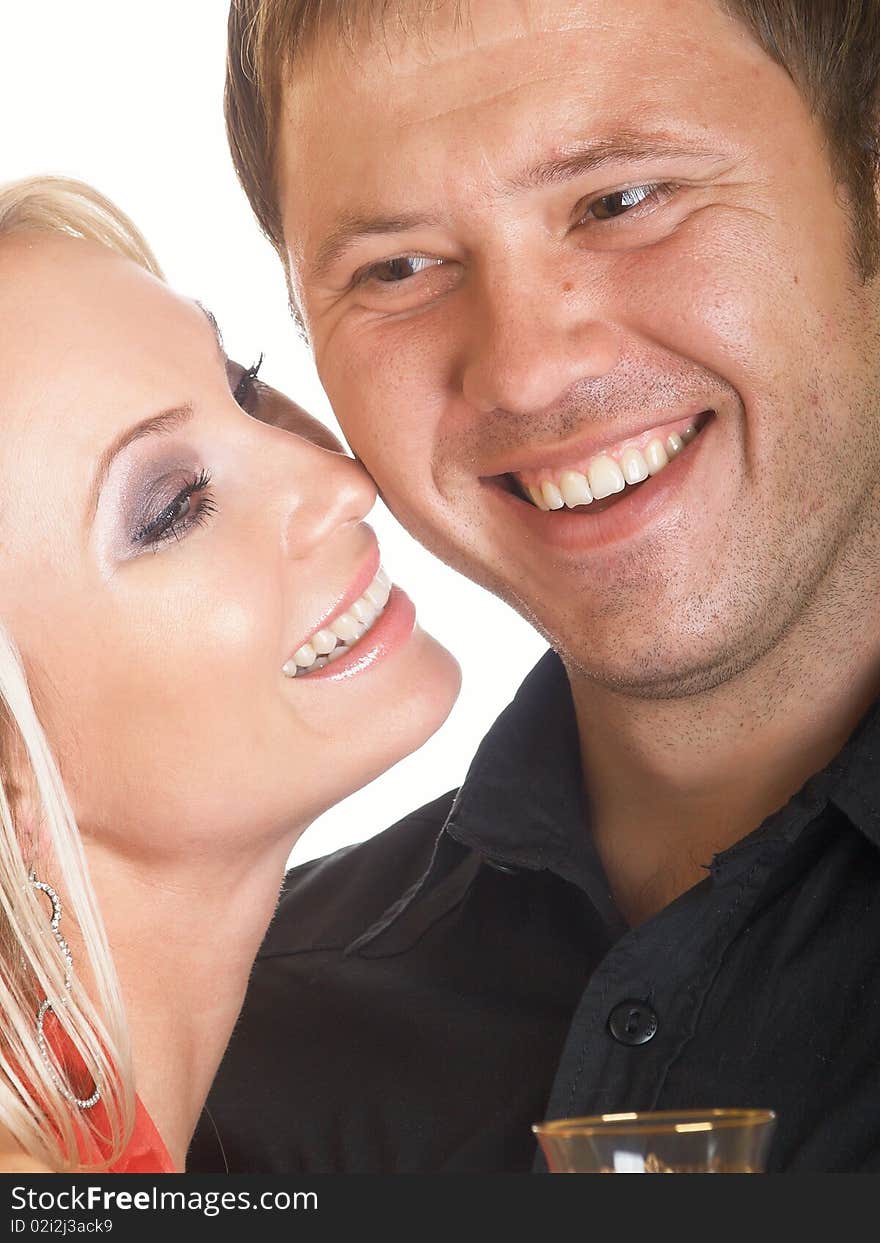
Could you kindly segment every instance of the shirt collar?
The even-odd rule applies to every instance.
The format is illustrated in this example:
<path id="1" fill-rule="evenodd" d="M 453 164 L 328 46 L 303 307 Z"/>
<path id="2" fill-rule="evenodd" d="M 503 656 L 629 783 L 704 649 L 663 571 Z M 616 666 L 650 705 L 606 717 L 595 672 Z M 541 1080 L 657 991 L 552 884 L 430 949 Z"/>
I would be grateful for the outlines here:
<path id="1" fill-rule="evenodd" d="M 880 850 L 880 699 L 868 711 L 841 751 L 825 771 L 829 781 L 829 798 L 870 841 Z"/>
<path id="2" fill-rule="evenodd" d="M 451 810 L 445 829 L 452 837 L 502 863 L 534 869 L 547 868 L 558 870 L 567 857 L 578 832 L 583 832 L 584 817 L 578 732 L 568 679 L 559 656 L 549 650 L 528 675 L 516 695 L 481 743 Z"/>
<path id="3" fill-rule="evenodd" d="M 583 795 L 578 730 L 568 678 L 559 656 L 549 650 L 526 678 L 510 705 L 505 709 L 479 747 L 447 820 L 446 831 L 455 839 L 501 863 L 534 869 L 547 868 L 563 872 L 574 845 L 583 839 L 587 822 Z M 834 803 L 858 830 L 880 849 L 880 700 L 872 706 L 841 751 L 826 768 L 812 777 L 786 808 L 769 819 L 754 836 L 789 836 L 806 817 L 789 815 L 803 805 L 815 815 L 827 801 Z M 716 857 L 719 863 L 738 853 L 739 843 Z"/>

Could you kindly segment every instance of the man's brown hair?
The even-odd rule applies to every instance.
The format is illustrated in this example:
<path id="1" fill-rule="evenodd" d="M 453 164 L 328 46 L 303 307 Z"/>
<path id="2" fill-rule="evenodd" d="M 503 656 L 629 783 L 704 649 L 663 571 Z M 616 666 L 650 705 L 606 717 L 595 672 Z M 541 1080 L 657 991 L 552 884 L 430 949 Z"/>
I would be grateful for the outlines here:
<path id="1" fill-rule="evenodd" d="M 880 0 L 720 0 L 724 9 L 744 24 L 761 47 L 789 73 L 825 129 L 834 173 L 847 194 L 854 228 L 854 257 L 861 276 L 866 279 L 877 271 L 880 254 L 876 189 L 880 156 L 877 128 L 877 107 L 880 94 Z M 287 73 L 320 32 L 350 42 L 387 22 L 420 21 L 439 9 L 450 6 L 458 13 L 460 0 L 232 0 L 229 16 L 225 106 L 228 137 L 237 173 L 259 223 L 286 265 L 286 257 L 274 159 L 282 88 Z"/>

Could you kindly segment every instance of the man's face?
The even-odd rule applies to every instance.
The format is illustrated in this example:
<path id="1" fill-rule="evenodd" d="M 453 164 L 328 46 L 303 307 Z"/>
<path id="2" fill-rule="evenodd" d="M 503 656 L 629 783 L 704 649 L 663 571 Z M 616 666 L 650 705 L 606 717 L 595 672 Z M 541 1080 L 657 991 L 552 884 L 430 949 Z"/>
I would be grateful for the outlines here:
<path id="1" fill-rule="evenodd" d="M 326 389 L 344 430 L 398 518 L 438 555 L 513 604 L 545 633 L 572 670 L 637 694 L 680 694 L 717 684 L 767 651 L 876 536 L 880 443 L 876 407 L 877 308 L 874 288 L 859 285 L 852 268 L 850 227 L 817 125 L 787 74 L 709 0 L 619 0 L 612 14 L 599 2 L 476 0 L 462 30 L 433 21 L 425 32 L 345 51 L 325 44 L 308 54 L 287 91 L 279 178 L 291 273 Z"/>

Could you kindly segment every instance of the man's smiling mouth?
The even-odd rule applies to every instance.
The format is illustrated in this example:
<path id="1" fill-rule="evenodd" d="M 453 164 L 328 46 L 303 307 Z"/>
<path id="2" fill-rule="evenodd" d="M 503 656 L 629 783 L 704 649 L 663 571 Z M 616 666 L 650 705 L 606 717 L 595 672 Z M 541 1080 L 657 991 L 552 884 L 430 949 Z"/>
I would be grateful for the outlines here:
<path id="1" fill-rule="evenodd" d="M 608 447 L 584 460 L 574 460 L 562 467 L 546 467 L 511 472 L 496 478 L 495 482 L 541 511 L 548 512 L 567 509 L 593 513 L 603 512 L 651 478 L 659 474 L 698 437 L 715 412 L 707 409 L 698 416 L 681 420 L 676 424 L 653 429 Z"/>

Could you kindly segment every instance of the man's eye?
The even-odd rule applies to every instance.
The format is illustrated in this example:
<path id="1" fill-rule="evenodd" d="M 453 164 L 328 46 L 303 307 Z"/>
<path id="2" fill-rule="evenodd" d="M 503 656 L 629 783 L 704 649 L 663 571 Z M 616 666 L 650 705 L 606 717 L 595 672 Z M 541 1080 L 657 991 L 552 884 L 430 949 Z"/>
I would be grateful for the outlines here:
<path id="1" fill-rule="evenodd" d="M 420 256 L 402 256 L 371 265 L 363 270 L 357 278 L 357 283 L 376 281 L 383 283 L 399 283 L 413 277 L 430 268 L 442 265 L 445 260 Z"/>
<path id="2" fill-rule="evenodd" d="M 635 208 L 652 201 L 659 199 L 673 188 L 656 184 L 638 186 L 604 195 L 590 204 L 584 216 L 600 221 L 609 220 L 625 214 Z"/>

